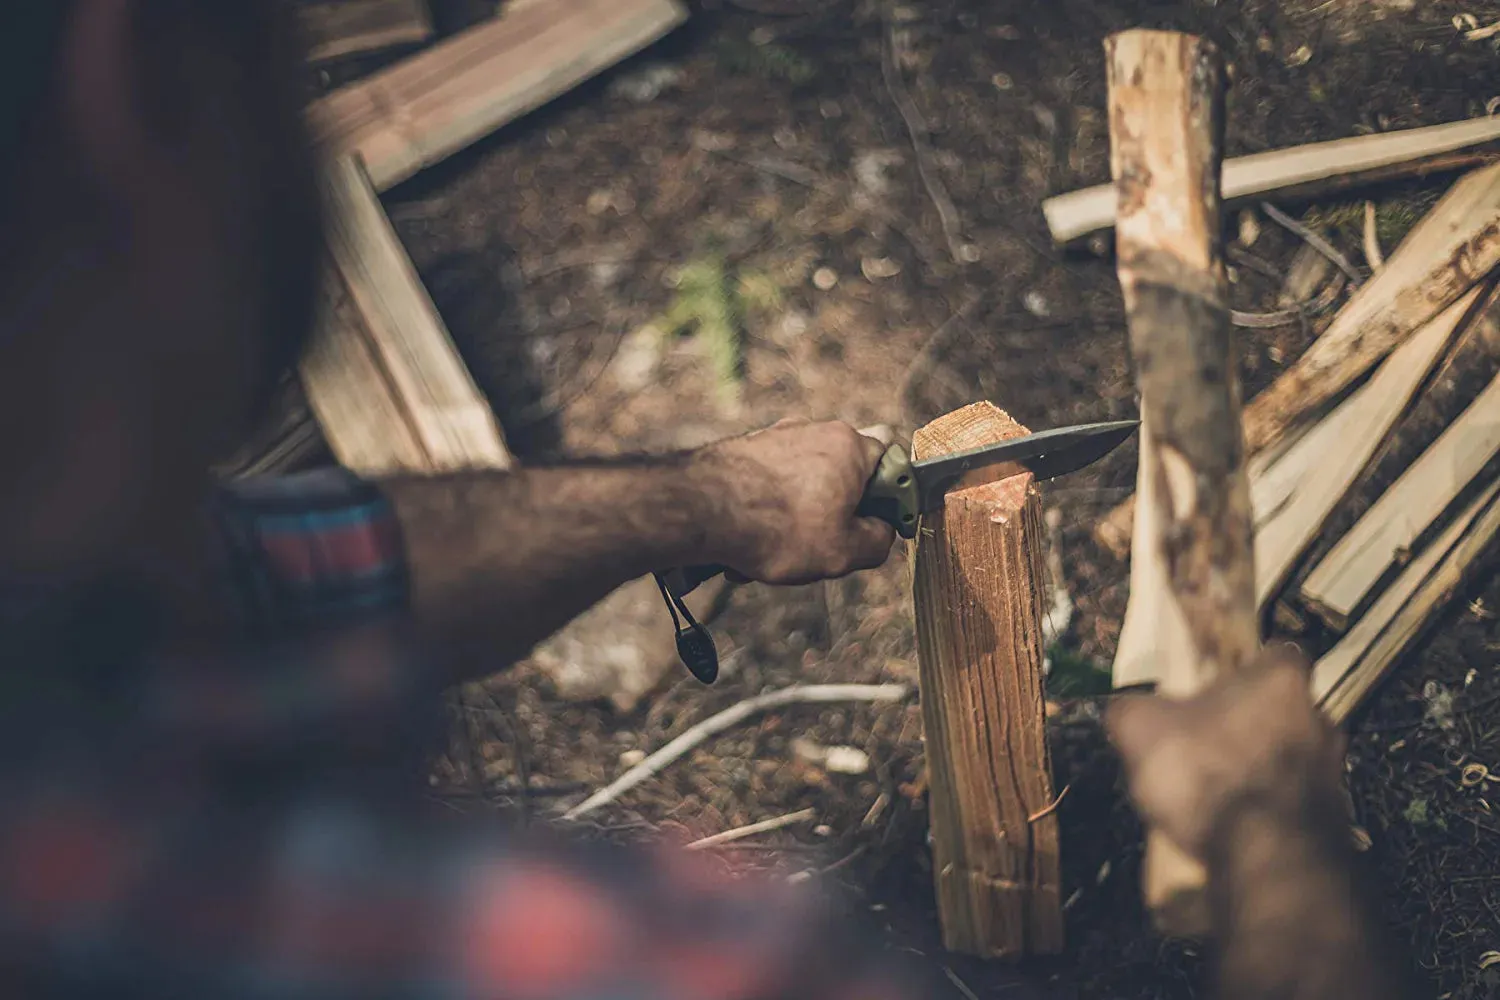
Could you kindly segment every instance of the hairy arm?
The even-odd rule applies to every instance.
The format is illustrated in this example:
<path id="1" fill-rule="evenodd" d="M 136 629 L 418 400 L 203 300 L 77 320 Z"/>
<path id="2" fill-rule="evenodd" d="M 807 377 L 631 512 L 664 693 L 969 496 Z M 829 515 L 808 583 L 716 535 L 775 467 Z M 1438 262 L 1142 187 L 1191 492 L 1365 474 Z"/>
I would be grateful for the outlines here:
<path id="1" fill-rule="evenodd" d="M 1307 663 L 1298 652 L 1283 648 L 1266 652 L 1256 670 L 1222 680 L 1195 698 L 1181 701 L 1139 696 L 1118 699 L 1108 718 L 1111 735 L 1123 757 L 1133 798 L 1145 821 L 1207 864 L 1218 963 L 1217 996 L 1222 1000 L 1328 1000 L 1356 996 L 1373 1000 L 1398 1000 L 1405 995 L 1388 946 L 1358 883 L 1341 785 L 1344 740 L 1310 700 Z"/>
<path id="2" fill-rule="evenodd" d="M 708 563 L 728 566 L 746 578 L 774 583 L 802 583 L 880 564 L 888 553 L 894 533 L 888 526 L 855 516 L 855 508 L 885 446 L 842 423 L 785 423 L 764 431 L 677 456 L 501 473 L 475 473 L 382 482 L 401 524 L 412 575 L 413 601 L 419 622 L 479 670 L 494 670 L 524 656 L 530 648 L 623 583 L 655 570 Z"/>

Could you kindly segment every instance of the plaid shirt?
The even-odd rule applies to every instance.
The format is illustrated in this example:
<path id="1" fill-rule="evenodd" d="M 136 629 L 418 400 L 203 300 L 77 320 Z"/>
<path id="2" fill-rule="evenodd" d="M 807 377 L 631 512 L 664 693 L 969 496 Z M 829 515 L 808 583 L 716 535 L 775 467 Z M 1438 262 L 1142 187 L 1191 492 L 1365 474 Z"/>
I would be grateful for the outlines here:
<path id="1" fill-rule="evenodd" d="M 438 683 L 400 615 L 408 583 L 396 520 L 378 491 L 344 473 L 322 472 L 275 481 L 235 484 L 216 506 L 227 558 L 259 640 L 230 655 L 154 655 L 148 606 L 128 587 L 0 601 L 0 635 L 18 664 L 0 672 L 0 976 L 5 996 L 308 998 L 510 998 L 521 1000 L 803 997 L 899 998 L 896 982 L 850 950 L 819 903 L 784 886 L 733 877 L 693 856 L 662 850 L 631 853 L 516 842 L 512 834 L 433 814 L 421 803 L 422 749 L 442 730 Z M 71 638 L 62 654 L 54 653 L 58 634 Z"/>

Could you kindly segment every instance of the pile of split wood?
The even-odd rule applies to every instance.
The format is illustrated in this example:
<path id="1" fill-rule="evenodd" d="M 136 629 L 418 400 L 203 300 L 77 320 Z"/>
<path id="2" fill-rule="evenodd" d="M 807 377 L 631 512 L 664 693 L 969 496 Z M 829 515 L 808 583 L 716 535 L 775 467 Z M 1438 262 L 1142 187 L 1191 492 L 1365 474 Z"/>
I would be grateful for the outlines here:
<path id="1" fill-rule="evenodd" d="M 1500 163 L 1464 173 L 1391 256 L 1364 280 L 1304 355 L 1243 409 L 1252 520 L 1256 602 L 1264 618 L 1295 629 L 1321 624 L 1335 636 L 1331 648 L 1318 660 L 1313 685 L 1317 699 L 1336 721 L 1347 717 L 1477 570 L 1500 526 L 1500 286 Z M 1380 148 L 1423 155 L 1453 151 L 1446 139 L 1485 140 L 1500 131 L 1493 119 L 1261 155 L 1253 173 L 1224 164 L 1225 198 L 1314 179 L 1296 166 L 1317 160 L 1322 181 L 1338 184 L 1329 150 L 1374 152 L 1351 160 L 1356 172 L 1379 160 L 1382 171 L 1393 167 Z M 1115 666 L 1117 687 L 1162 680 L 1157 659 L 1142 655 L 1158 622 L 1128 613 Z M 1075 209 L 1089 204 L 1083 191 L 1048 206 L 1055 234 L 1068 239 L 1113 221 L 1112 211 L 1096 211 L 1080 221 Z M 1129 552 L 1136 524 L 1132 501 L 1103 518 L 1095 534 L 1104 545 L 1122 557 Z"/>

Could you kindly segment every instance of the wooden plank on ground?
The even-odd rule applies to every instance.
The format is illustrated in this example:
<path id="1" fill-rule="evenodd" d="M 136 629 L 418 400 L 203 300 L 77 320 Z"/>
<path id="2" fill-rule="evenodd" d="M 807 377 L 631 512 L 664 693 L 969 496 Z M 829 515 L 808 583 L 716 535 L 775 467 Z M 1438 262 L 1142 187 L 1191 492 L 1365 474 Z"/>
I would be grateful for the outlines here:
<path id="1" fill-rule="evenodd" d="M 426 0 L 321 0 L 297 5 L 296 12 L 303 32 L 309 62 L 320 63 L 401 46 L 418 44 L 432 38 L 433 27 Z"/>
<path id="2" fill-rule="evenodd" d="M 1267 472 L 1267 478 L 1295 479 L 1290 495 L 1275 513 L 1257 525 L 1255 546 L 1257 604 L 1262 607 L 1279 592 L 1298 560 L 1317 538 L 1331 513 L 1360 477 L 1398 420 L 1408 411 L 1417 392 L 1471 316 L 1482 290 L 1475 288 L 1419 330 L 1381 365 L 1376 374 L 1313 427 Z M 1252 482 L 1252 494 L 1259 484 Z"/>
<path id="3" fill-rule="evenodd" d="M 1396 580 L 1328 653 L 1316 662 L 1312 680 L 1313 695 L 1325 712 L 1337 723 L 1343 724 L 1431 623 L 1474 572 L 1500 529 L 1500 484 L 1491 484 L 1467 505 L 1460 515 L 1402 571 Z"/>
<path id="4" fill-rule="evenodd" d="M 496 20 L 477 26 L 376 74 L 317 100 L 307 112 L 314 137 L 331 153 L 360 153 L 376 190 L 383 191 L 550 100 L 663 36 L 685 19 L 686 11 L 677 0 L 555 0 L 518 5 Z"/>
<path id="5" fill-rule="evenodd" d="M 301 369 L 306 395 L 334 454 L 345 467 L 367 476 L 509 467 L 513 464 L 493 415 L 462 362 L 441 319 L 390 224 L 357 157 L 339 157 L 327 165 L 324 187 L 331 274 L 326 290 L 324 318 Z"/>
<path id="6" fill-rule="evenodd" d="M 1312 186 L 1331 181 L 1346 186 L 1356 179 L 1368 182 L 1470 164 L 1467 156 L 1459 163 L 1444 160 L 1445 155 L 1500 139 L 1500 118 L 1488 117 L 1421 128 L 1362 136 L 1265 152 L 1226 160 L 1222 174 L 1222 197 L 1226 204 L 1293 190 L 1306 194 Z M 1062 244 L 1114 226 L 1116 211 L 1113 184 L 1104 184 L 1063 194 L 1043 201 L 1043 210 L 1054 240 Z"/>
<path id="7" fill-rule="evenodd" d="M 1029 473 L 948 494 L 943 511 L 924 517 L 914 557 L 914 594 L 936 888 L 945 944 L 950 950 L 983 956 L 1012 958 L 1061 951 L 1063 936 L 1058 832 L 1045 731 L 1043 684 L 1042 566 L 1043 546 L 1041 502 Z M 1026 430 L 990 403 L 976 403 L 919 429 L 913 439 L 914 458 L 928 458 L 1023 435 Z"/>
<path id="8" fill-rule="evenodd" d="M 1251 511 L 1242 440 L 1234 344 L 1220 244 L 1219 174 L 1222 136 L 1222 65 L 1215 47 L 1200 38 L 1172 32 L 1129 31 L 1106 41 L 1112 164 L 1118 196 L 1117 262 L 1143 409 L 1138 490 L 1145 489 L 1137 510 L 1130 603 L 1116 667 L 1141 659 L 1161 663 L 1159 692 L 1169 696 L 1191 696 L 1220 674 L 1245 668 L 1260 648 L 1254 596 Z M 1160 929 L 1172 935 L 1199 936 L 1209 929 L 1205 870 L 1200 862 L 1152 830 L 1143 871 L 1146 900 Z M 1150 586 L 1141 586 L 1144 568 L 1151 567 Z"/>
<path id="9" fill-rule="evenodd" d="M 1252 454 L 1274 445 L 1304 418 L 1325 408 L 1403 341 L 1484 278 L 1500 263 L 1500 163 L 1475 171 L 1460 180 L 1407 237 L 1378 274 L 1362 286 L 1329 327 L 1294 364 L 1244 408 L 1245 444 Z M 1125 501 L 1103 518 L 1095 531 L 1099 541 L 1122 558 L 1129 545 L 1134 500 Z"/>
<path id="10" fill-rule="evenodd" d="M 1500 377 L 1496 378 L 1387 491 L 1308 575 L 1299 591 L 1304 602 L 1335 627 L 1343 628 L 1391 569 L 1409 557 L 1420 538 L 1452 507 L 1500 450 Z"/>

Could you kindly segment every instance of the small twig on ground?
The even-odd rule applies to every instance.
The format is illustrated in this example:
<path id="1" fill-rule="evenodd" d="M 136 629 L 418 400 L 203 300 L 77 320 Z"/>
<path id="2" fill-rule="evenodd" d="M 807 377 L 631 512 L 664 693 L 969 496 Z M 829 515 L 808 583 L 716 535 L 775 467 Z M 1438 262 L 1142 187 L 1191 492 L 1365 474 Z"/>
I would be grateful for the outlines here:
<path id="1" fill-rule="evenodd" d="M 1303 318 L 1303 312 L 1299 307 L 1284 310 L 1260 313 L 1231 310 L 1231 322 L 1238 327 L 1252 329 L 1271 329 L 1296 323 Z"/>
<path id="2" fill-rule="evenodd" d="M 728 830 L 694 841 L 686 846 L 685 850 L 701 850 L 728 843 L 758 834 L 778 830 L 802 822 L 810 821 L 816 818 L 816 809 L 808 808 L 802 810 Z"/>
<path id="3" fill-rule="evenodd" d="M 610 784 L 564 814 L 563 820 L 575 820 L 613 801 L 626 792 L 658 773 L 708 739 L 737 725 L 755 714 L 794 704 L 864 701 L 895 703 L 905 700 L 910 694 L 909 686 L 897 684 L 865 685 L 860 684 L 795 686 L 747 699 L 691 727 Z"/>
<path id="4" fill-rule="evenodd" d="M 1363 252 L 1372 271 L 1378 270 L 1384 266 L 1385 260 L 1379 241 L 1377 227 L 1377 212 L 1373 201 L 1366 200 L 1364 207 Z"/>
<path id="5" fill-rule="evenodd" d="M 1049 815 L 1057 809 L 1071 788 L 1071 783 L 1064 788 L 1047 807 L 1028 817 L 1028 823 L 1033 824 Z"/>
<path id="6" fill-rule="evenodd" d="M 885 85 L 906 126 L 914 153 L 919 176 L 938 214 L 948 248 L 954 263 L 961 265 L 969 263 L 962 238 L 962 228 L 957 210 L 931 163 L 932 155 L 926 123 L 906 89 L 897 60 L 895 27 L 888 7 L 886 11 L 886 28 L 881 61 Z"/>
<path id="7" fill-rule="evenodd" d="M 1264 259 L 1239 247 L 1230 245 L 1225 248 L 1225 255 L 1236 264 L 1275 280 L 1284 281 L 1284 275 L 1277 267 Z"/>
<path id="8" fill-rule="evenodd" d="M 1231 320 L 1234 325 L 1242 328 L 1269 329 L 1287 325 L 1323 314 L 1335 304 L 1345 285 L 1345 275 L 1335 274 L 1332 280 L 1314 297 L 1287 309 L 1262 313 L 1231 310 Z"/>
<path id="9" fill-rule="evenodd" d="M 1491 24 L 1481 27 L 1474 28 L 1465 32 L 1464 38 L 1469 41 L 1483 41 L 1500 35 L 1500 20 Z"/>
<path id="10" fill-rule="evenodd" d="M 1354 287 L 1359 287 L 1362 281 L 1360 273 L 1345 256 L 1320 235 L 1267 202 L 1261 202 L 1261 208 L 1272 220 L 1303 240 L 1328 259 L 1348 276 Z"/>
<path id="11" fill-rule="evenodd" d="M 944 965 L 942 968 L 945 975 L 964 998 L 964 1000 L 979 1000 L 977 994 L 948 966 Z"/>

